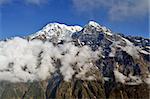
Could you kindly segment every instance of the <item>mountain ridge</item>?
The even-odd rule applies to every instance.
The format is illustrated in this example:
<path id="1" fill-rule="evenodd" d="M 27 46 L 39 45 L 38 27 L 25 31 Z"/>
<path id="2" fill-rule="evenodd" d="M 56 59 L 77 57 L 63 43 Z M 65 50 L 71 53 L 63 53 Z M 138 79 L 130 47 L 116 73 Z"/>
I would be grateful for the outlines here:
<path id="1" fill-rule="evenodd" d="M 150 44 L 150 39 L 139 38 L 126 36 L 119 34 L 114 33 L 105 27 L 100 25 L 94 21 L 90 21 L 88 24 L 83 27 L 73 26 L 68 26 L 63 24 L 55 23 L 51 23 L 47 25 L 40 31 L 23 39 L 23 38 L 16 37 L 9 40 L 4 41 L 0 41 L 0 81 L 2 81 L 0 85 L 2 89 L 0 89 L 0 98 L 7 99 L 11 97 L 17 98 L 22 97 L 26 99 L 30 97 L 42 99 L 57 98 L 119 98 L 123 99 L 124 98 L 138 98 L 136 99 L 144 98 L 148 99 L 150 90 L 149 88 L 150 82 Z M 19 90 L 18 91 L 19 87 L 23 87 L 23 91 Z M 7 84 L 3 84 L 3 81 L 10 82 Z M 16 88 L 16 83 L 24 83 L 17 86 Z M 10 90 L 8 94 L 4 94 L 8 90 Z M 39 89 L 36 92 L 36 87 Z M 10 89 L 7 85 L 11 86 Z M 7 75 L 7 78 L 3 77 Z M 133 93 L 135 89 L 136 93 Z M 130 95 L 131 92 L 134 95 Z M 14 91 L 17 90 L 17 93 Z M 30 85 L 32 86 L 30 89 Z"/>

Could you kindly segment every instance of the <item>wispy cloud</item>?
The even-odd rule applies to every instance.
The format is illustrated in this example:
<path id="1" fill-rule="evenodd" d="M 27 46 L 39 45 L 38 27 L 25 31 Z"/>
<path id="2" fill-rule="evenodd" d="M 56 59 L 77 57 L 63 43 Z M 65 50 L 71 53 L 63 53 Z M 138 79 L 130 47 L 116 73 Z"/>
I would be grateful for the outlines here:
<path id="1" fill-rule="evenodd" d="M 109 19 L 114 21 L 115 20 L 121 20 L 131 17 L 141 17 L 147 14 L 148 12 L 148 8 L 149 4 L 148 0 L 73 0 L 73 4 L 77 11 L 82 12 L 87 12 L 91 13 L 90 11 L 94 12 L 93 11 L 95 10 L 106 9 L 107 13 L 107 14 L 109 17 Z M 101 12 L 98 13 L 101 14 Z"/>
<path id="2" fill-rule="evenodd" d="M 135 2 L 120 2 L 112 7 L 109 11 L 108 13 L 110 17 L 111 20 L 119 20 L 129 17 L 141 17 L 145 16 L 148 12 L 148 0 L 135 0 L 137 1 L 132 0 Z"/>
<path id="3" fill-rule="evenodd" d="M 9 0 L 0 0 L 0 5 L 6 4 L 11 1 Z"/>
<path id="4" fill-rule="evenodd" d="M 47 3 L 49 1 L 47 0 L 0 0 L 0 5 L 2 5 L 15 2 L 17 1 L 18 2 L 23 2 L 29 4 L 40 5 L 44 3 Z"/>
<path id="5" fill-rule="evenodd" d="M 92 13 L 92 14 L 98 11 L 100 12 L 97 14 L 101 15 L 101 11 L 105 9 L 106 13 L 110 20 L 114 21 L 119 20 L 124 20 L 128 18 L 135 18 L 135 17 L 139 18 L 144 16 L 148 14 L 148 8 L 150 4 L 149 0 L 72 0 L 73 4 L 73 5 L 77 11 L 82 13 L 85 12 Z M 6 4 L 14 2 L 23 2 L 27 4 L 35 5 L 39 5 L 37 6 L 48 3 L 52 0 L 0 0 L 0 5 Z"/>
<path id="6" fill-rule="evenodd" d="M 47 0 L 26 0 L 24 1 L 30 4 L 40 5 L 44 3 L 47 3 L 49 1 Z"/>

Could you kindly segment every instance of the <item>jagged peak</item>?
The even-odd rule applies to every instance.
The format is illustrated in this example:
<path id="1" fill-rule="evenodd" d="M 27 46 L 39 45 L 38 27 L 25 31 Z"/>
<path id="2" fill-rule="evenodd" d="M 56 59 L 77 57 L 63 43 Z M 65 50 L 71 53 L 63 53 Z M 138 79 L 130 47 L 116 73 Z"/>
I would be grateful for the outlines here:
<path id="1" fill-rule="evenodd" d="M 88 25 L 96 27 L 101 27 L 100 24 L 96 23 L 98 22 L 93 21 L 89 21 Z"/>
<path id="2" fill-rule="evenodd" d="M 101 25 L 98 23 L 94 21 L 89 21 L 88 24 L 83 27 L 83 31 L 86 33 L 91 33 L 91 31 L 96 31 L 94 32 L 98 31 L 96 32 L 102 32 L 108 35 L 112 35 L 112 34 L 111 30 L 106 27 Z"/>

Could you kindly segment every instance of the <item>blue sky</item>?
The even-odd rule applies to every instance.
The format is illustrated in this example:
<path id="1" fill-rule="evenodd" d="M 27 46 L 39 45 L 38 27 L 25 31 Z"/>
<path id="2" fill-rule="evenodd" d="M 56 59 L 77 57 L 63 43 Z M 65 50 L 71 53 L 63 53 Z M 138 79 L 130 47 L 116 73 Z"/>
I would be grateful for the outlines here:
<path id="1" fill-rule="evenodd" d="M 79 25 L 83 26 L 89 22 L 87 21 L 93 20 L 109 28 L 114 32 L 123 33 L 127 35 L 133 35 L 146 37 L 150 37 L 149 34 L 149 26 L 148 22 L 149 22 L 148 4 L 149 4 L 148 0 L 0 0 L 0 39 L 11 38 L 9 37 L 20 36 L 25 36 L 34 33 L 39 30 L 48 23 L 55 22 L 64 23 L 68 25 Z"/>

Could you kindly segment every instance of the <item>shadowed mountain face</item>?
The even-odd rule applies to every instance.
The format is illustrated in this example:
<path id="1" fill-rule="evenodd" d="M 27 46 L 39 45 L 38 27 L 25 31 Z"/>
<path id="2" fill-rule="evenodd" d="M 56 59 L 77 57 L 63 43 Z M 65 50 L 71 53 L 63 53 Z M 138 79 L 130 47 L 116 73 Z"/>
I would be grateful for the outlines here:
<path id="1" fill-rule="evenodd" d="M 105 98 L 104 88 L 103 83 L 101 80 L 90 81 L 78 79 L 71 79 L 73 80 L 69 82 L 63 81 L 60 75 L 56 75 L 58 76 L 53 77 L 50 81 L 47 88 L 46 93 L 46 95 L 47 99 L 54 98 L 61 99 L 72 98 L 70 99 L 75 98 Z"/>
<path id="2" fill-rule="evenodd" d="M 17 43 L 9 43 L 14 40 L 12 39 L 0 42 L 0 95 L 0 99 L 54 99 L 52 98 L 61 99 L 70 99 L 79 98 L 86 99 L 84 98 L 105 99 L 109 98 L 112 99 L 150 99 L 150 89 L 150 39 L 139 37 L 135 37 L 127 36 L 120 34 L 113 33 L 107 28 L 102 26 L 95 22 L 92 21 L 83 27 L 77 26 L 67 26 L 63 24 L 53 23 L 49 24 L 40 31 L 34 34 L 29 36 L 23 39 L 33 46 L 27 46 L 28 49 L 31 48 L 31 51 L 34 56 L 27 56 L 27 58 L 24 58 L 26 54 L 30 53 L 30 51 L 24 51 L 23 48 L 21 50 L 24 54 L 18 58 L 15 54 L 20 54 L 20 48 L 18 53 L 14 54 L 13 51 L 8 51 L 13 57 L 10 62 L 4 61 L 5 57 L 9 59 L 9 55 L 5 54 L 5 50 L 8 46 L 7 43 L 16 45 L 18 49 L 20 45 Z M 20 67 L 23 72 L 18 75 L 18 71 Z M 37 47 L 38 43 L 41 46 Z M 35 61 L 35 66 L 32 61 Z M 70 43 L 71 46 L 66 44 Z M 50 48 L 52 45 L 55 47 Z M 88 46 L 90 49 L 89 51 Z"/>

